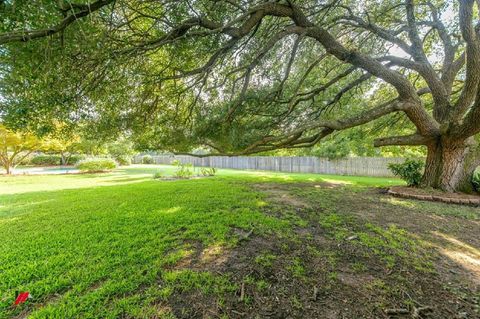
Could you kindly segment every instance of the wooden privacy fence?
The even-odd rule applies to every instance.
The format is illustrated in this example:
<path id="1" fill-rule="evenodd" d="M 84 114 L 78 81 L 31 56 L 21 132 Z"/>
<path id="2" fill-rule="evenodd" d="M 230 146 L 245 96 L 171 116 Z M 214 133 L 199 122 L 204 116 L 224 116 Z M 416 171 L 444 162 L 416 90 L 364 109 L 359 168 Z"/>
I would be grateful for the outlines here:
<path id="1" fill-rule="evenodd" d="M 284 157 L 262 156 L 238 156 L 234 157 L 222 156 L 216 156 L 199 158 L 197 157 L 180 155 L 157 155 L 152 157 L 155 164 L 170 164 L 174 160 L 178 160 L 184 163 L 190 163 L 197 166 L 249 170 L 259 170 L 304 173 L 312 173 L 341 175 L 374 176 L 391 177 L 393 175 L 388 168 L 388 163 L 402 163 L 404 158 L 361 157 L 356 157 L 334 160 L 316 157 Z M 140 164 L 144 155 L 134 156 L 133 163 Z"/>

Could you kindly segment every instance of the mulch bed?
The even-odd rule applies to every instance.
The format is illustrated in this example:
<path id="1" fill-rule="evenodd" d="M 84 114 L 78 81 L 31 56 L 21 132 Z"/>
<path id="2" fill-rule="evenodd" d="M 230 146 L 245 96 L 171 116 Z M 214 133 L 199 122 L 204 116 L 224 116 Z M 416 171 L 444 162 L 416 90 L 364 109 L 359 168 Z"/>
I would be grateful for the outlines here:
<path id="1" fill-rule="evenodd" d="M 432 201 L 447 203 L 466 205 L 473 206 L 480 206 L 480 196 L 462 193 L 448 193 L 436 190 L 428 189 L 422 189 L 410 187 L 402 186 L 395 186 L 388 189 L 388 194 L 397 197 L 413 199 Z"/>

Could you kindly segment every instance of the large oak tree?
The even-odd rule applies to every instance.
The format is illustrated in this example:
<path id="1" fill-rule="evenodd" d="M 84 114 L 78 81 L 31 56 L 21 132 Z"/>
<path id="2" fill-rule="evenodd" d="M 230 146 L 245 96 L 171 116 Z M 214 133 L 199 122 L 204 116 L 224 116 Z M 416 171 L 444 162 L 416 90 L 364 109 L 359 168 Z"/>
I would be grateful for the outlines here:
<path id="1" fill-rule="evenodd" d="M 96 121 L 144 132 L 143 143 L 158 141 L 157 145 L 180 152 L 199 145 L 210 147 L 212 154 L 250 154 L 282 148 L 310 147 L 330 134 L 375 121 L 408 121 L 402 130 L 409 134 L 379 138 L 375 142 L 376 146 L 399 145 L 422 145 L 428 149 L 423 185 L 450 191 L 470 189 L 470 175 L 480 163 L 479 142 L 475 139 L 480 132 L 480 24 L 478 20 L 479 1 L 406 0 L 256 1 L 206 0 L 164 1 L 138 0 L 98 0 L 89 2 L 59 1 L 57 5 L 29 8 L 22 21 L 17 21 L 11 7 L 5 4 L 3 10 L 11 15 L 4 19 L 0 38 L 7 67 L 2 79 L 13 87 L 2 92 L 6 100 L 4 113 L 7 120 L 16 116 L 37 120 L 36 109 L 57 114 L 60 109 L 33 107 L 45 94 L 18 93 L 23 85 L 27 90 L 38 85 L 36 78 L 18 80 L 19 74 L 54 73 L 56 80 L 46 86 L 58 85 L 54 92 L 69 98 L 48 100 L 62 105 L 65 117 L 82 118 L 78 112 Z M 53 57 L 44 69 L 37 63 L 47 48 Z M 42 12 L 43 21 L 34 20 Z"/>

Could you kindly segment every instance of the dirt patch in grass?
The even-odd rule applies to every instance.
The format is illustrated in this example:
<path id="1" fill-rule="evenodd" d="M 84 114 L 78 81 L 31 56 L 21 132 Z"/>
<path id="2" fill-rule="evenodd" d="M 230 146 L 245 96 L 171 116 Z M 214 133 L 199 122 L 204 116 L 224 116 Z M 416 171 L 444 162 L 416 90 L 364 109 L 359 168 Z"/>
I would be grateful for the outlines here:
<path id="1" fill-rule="evenodd" d="M 264 183 L 262 184 L 256 184 L 252 186 L 263 192 L 268 194 L 268 198 L 270 202 L 272 202 L 289 206 L 292 206 L 296 208 L 306 208 L 311 205 L 306 201 L 300 197 L 291 194 L 285 191 L 284 187 L 280 184 Z M 335 185 L 326 183 L 322 187 L 335 187 Z"/>
<path id="2" fill-rule="evenodd" d="M 409 203 L 390 202 L 384 193 L 372 188 L 357 189 L 336 185 L 312 183 L 292 184 L 279 184 L 265 183 L 251 186 L 265 194 L 268 204 L 263 209 L 266 214 L 291 221 L 292 233 L 263 234 L 234 228 L 231 235 L 239 238 L 236 247 L 205 246 L 194 242 L 188 243 L 188 253 L 170 268 L 181 271 L 208 272 L 228 279 L 230 286 L 228 292 L 200 293 L 201 289 L 177 290 L 169 296 L 163 306 L 168 306 L 176 318 L 414 318 L 419 310 L 418 318 L 479 318 L 479 302 L 480 292 L 475 263 L 480 260 L 478 253 L 480 236 L 477 219 L 437 214 L 431 211 L 447 207 L 435 207 L 425 210 Z"/>
<path id="3" fill-rule="evenodd" d="M 340 211 L 344 212 L 348 211 L 363 220 L 372 222 L 382 226 L 395 225 L 406 230 L 416 237 L 432 246 L 437 254 L 435 266 L 441 275 L 449 282 L 457 283 L 460 287 L 468 287 L 479 294 L 480 284 L 480 212 L 479 208 L 442 203 L 434 203 L 390 197 L 377 189 L 368 189 L 363 193 L 362 200 L 358 200 L 358 196 L 345 192 L 342 200 L 336 203 Z"/>

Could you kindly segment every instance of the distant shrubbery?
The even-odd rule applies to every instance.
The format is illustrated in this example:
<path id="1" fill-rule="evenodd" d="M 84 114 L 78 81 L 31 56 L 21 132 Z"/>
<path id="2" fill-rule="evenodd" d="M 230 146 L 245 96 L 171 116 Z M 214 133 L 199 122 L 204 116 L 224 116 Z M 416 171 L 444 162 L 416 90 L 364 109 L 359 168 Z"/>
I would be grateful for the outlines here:
<path id="1" fill-rule="evenodd" d="M 144 155 L 142 158 L 142 164 L 154 164 L 154 160 L 153 160 L 152 156 L 148 155 Z"/>
<path id="2" fill-rule="evenodd" d="M 134 152 L 132 143 L 125 140 L 119 140 L 119 141 L 112 143 L 110 143 L 107 147 L 108 153 L 119 165 L 126 166 L 131 164 L 131 157 L 133 156 Z"/>
<path id="3" fill-rule="evenodd" d="M 87 172 L 99 172 L 111 170 L 115 168 L 116 168 L 117 164 L 113 159 L 105 158 L 92 158 L 90 159 L 86 159 L 81 161 L 76 164 L 76 169 L 77 167 L 80 171 Z"/>
<path id="4" fill-rule="evenodd" d="M 474 189 L 478 192 L 480 192 L 480 168 L 478 168 L 473 174 L 472 179 L 472 183 L 474 187 Z"/>
<path id="5" fill-rule="evenodd" d="M 84 155 L 73 155 L 66 159 L 66 165 L 74 165 L 78 162 L 85 159 L 87 157 Z"/>
<path id="6" fill-rule="evenodd" d="M 104 158 L 90 158 L 86 159 L 85 155 L 73 155 L 64 159 L 65 161 L 64 165 L 75 165 L 79 170 L 84 171 L 101 171 L 113 169 L 117 166 L 118 161 L 116 159 Z M 27 162 L 25 163 L 26 165 L 43 166 L 47 166 L 62 165 L 62 157 L 59 155 L 36 155 Z M 128 159 L 124 159 L 124 162 L 118 163 L 121 165 L 130 165 L 130 159 L 128 156 Z M 126 163 L 128 160 L 128 164 Z"/>
<path id="7" fill-rule="evenodd" d="M 153 178 L 156 179 L 160 179 L 164 177 L 164 175 L 161 171 L 157 171 L 159 172 L 154 173 Z"/>
<path id="8" fill-rule="evenodd" d="M 127 166 L 131 164 L 131 156 L 129 155 L 123 154 L 121 154 L 116 155 L 112 155 L 112 156 L 117 163 L 122 166 Z"/>
<path id="9" fill-rule="evenodd" d="M 212 167 L 203 167 L 201 168 L 200 169 L 200 173 L 204 176 L 214 176 L 216 174 L 217 170 L 216 168 Z"/>
<path id="10" fill-rule="evenodd" d="M 391 163 L 387 166 L 393 173 L 394 175 L 399 177 L 407 182 L 408 186 L 419 186 L 422 176 L 422 171 L 424 166 L 424 162 L 420 160 L 412 159 L 406 159 L 404 163 L 397 164 L 395 163 Z"/>
<path id="11" fill-rule="evenodd" d="M 218 169 L 211 167 L 201 167 L 196 174 L 192 164 L 190 163 L 183 163 L 178 160 L 174 160 L 170 163 L 174 166 L 178 168 L 175 171 L 172 176 L 173 178 L 182 179 L 187 179 L 196 176 L 214 176 Z M 165 177 L 162 172 L 156 172 L 153 176 L 154 179 L 164 179 L 164 178 L 168 179 L 168 177 Z"/>
<path id="12" fill-rule="evenodd" d="M 31 166 L 32 165 L 39 166 L 49 166 L 60 165 L 61 163 L 61 157 L 57 155 L 36 155 L 38 156 L 34 156 L 30 161 Z"/>
<path id="13" fill-rule="evenodd" d="M 172 176 L 175 179 L 186 179 L 197 176 L 202 176 L 206 177 L 215 175 L 218 169 L 211 167 L 202 167 L 198 170 L 196 174 L 192 164 L 190 163 L 183 163 L 179 160 L 175 160 L 170 163 L 174 166 L 178 168 L 175 171 Z M 163 172 L 159 171 L 153 174 L 153 179 L 171 179 L 171 177 L 165 176 Z"/>
<path id="14" fill-rule="evenodd" d="M 49 166 L 62 165 L 62 157 L 59 155 L 36 155 L 29 159 L 24 163 L 25 165 L 44 166 Z M 85 155 L 73 155 L 65 158 L 65 162 L 64 165 L 74 165 L 79 161 L 85 159 Z"/>
<path id="15" fill-rule="evenodd" d="M 175 177 L 180 178 L 188 178 L 192 176 L 193 176 L 192 164 L 188 163 L 182 163 L 178 160 L 174 160 L 173 162 L 172 160 L 172 165 L 177 167 L 177 169 L 174 175 Z"/>

